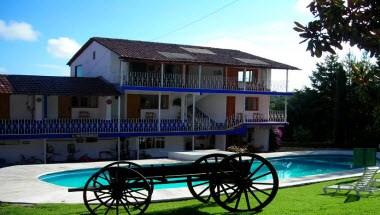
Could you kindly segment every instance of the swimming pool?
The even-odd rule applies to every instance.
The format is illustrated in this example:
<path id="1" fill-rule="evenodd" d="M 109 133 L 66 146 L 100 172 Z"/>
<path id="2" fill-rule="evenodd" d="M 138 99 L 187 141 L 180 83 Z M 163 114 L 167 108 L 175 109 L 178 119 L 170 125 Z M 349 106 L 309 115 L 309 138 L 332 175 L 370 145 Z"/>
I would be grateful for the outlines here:
<path id="1" fill-rule="evenodd" d="M 277 171 L 280 181 L 289 179 L 332 173 L 355 169 L 352 165 L 352 156 L 344 155 L 309 155 L 307 156 L 291 156 L 271 158 L 268 159 L 273 165 Z M 56 185 L 70 188 L 83 187 L 88 178 L 97 171 L 100 170 L 97 168 L 88 169 L 72 170 L 46 174 L 39 177 L 40 180 Z M 155 185 L 154 189 L 161 189 L 174 188 L 187 187 L 186 183 L 173 183 L 169 184 L 161 184 Z"/>

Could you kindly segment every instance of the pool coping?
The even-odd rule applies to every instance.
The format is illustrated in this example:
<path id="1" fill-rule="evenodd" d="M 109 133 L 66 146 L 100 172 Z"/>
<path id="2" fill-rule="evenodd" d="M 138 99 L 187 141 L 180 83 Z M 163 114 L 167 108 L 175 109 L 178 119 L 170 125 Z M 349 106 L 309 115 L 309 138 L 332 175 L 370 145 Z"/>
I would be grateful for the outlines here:
<path id="1" fill-rule="evenodd" d="M 0 168 L 0 202 L 17 203 L 83 203 L 82 196 L 82 192 L 69 193 L 66 188 L 39 180 L 39 176 L 60 171 L 81 169 L 96 168 L 102 167 L 112 162 L 112 161 L 107 162 L 75 163 L 47 164 L 23 165 L 17 165 L 8 167 Z M 361 175 L 362 169 L 351 170 L 333 173 L 310 176 L 299 178 L 289 179 L 285 181 L 280 181 L 280 188 L 297 186 L 325 181 L 352 177 Z M 184 188 L 174 188 L 159 190 L 154 190 L 152 197 L 152 201 L 164 201 L 186 199 L 193 198 L 186 187 Z M 270 153 L 257 153 L 266 158 L 290 156 L 311 155 L 328 155 L 330 154 L 349 155 L 353 154 L 352 150 L 315 150 L 311 151 L 276 152 Z M 149 159 L 147 160 L 136 160 L 132 161 L 141 165 L 179 163 L 184 161 L 169 159 Z M 380 153 L 377 153 L 377 158 L 380 158 Z"/>

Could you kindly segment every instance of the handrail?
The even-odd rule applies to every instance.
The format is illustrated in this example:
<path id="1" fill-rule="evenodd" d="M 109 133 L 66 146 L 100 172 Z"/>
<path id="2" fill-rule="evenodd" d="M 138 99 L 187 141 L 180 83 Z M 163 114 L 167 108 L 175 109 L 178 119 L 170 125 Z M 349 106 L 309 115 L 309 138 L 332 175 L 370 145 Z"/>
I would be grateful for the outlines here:
<path id="1" fill-rule="evenodd" d="M 157 72 L 129 72 L 128 76 L 128 80 L 125 84 L 129 86 L 153 87 L 190 88 L 214 89 L 235 90 L 256 91 L 260 91 L 262 92 L 267 91 L 286 92 L 286 85 L 285 81 L 270 81 L 269 84 L 267 80 L 254 80 L 250 82 L 242 82 L 238 80 L 238 78 L 225 77 L 221 75 L 208 75 L 202 74 L 199 80 L 198 74 L 187 74 L 184 76 L 178 73 L 164 73 L 163 78 L 163 82 L 162 87 L 160 82 L 161 80 L 161 73 Z"/>
<path id="2" fill-rule="evenodd" d="M 156 119 L 120 119 L 120 128 L 119 128 L 117 119 L 106 120 L 104 119 L 55 119 L 33 120 L 24 119 L 20 120 L 0 120 L 0 135 L 14 135 L 53 134 L 91 134 L 114 133 L 128 133 L 139 132 L 143 133 L 156 132 L 174 132 L 187 131 L 191 132 L 202 131 L 219 131 L 226 130 L 238 127 L 244 123 L 271 122 L 285 122 L 284 113 L 280 111 L 275 111 L 273 112 L 269 112 L 269 117 L 257 114 L 247 114 L 243 117 L 239 115 L 233 116 L 220 123 L 205 117 L 201 118 L 196 118 L 194 126 L 192 124 L 192 120 L 162 119 L 160 122 Z M 157 130 L 159 126 L 161 130 Z"/>

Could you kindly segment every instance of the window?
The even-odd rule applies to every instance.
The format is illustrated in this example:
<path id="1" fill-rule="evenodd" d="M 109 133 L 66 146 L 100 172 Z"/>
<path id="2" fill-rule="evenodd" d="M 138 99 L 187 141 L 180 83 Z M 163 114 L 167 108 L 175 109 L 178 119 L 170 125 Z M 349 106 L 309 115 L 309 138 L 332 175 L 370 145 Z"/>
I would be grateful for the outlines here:
<path id="1" fill-rule="evenodd" d="M 258 102 L 259 102 L 257 97 L 246 97 L 245 102 L 245 110 L 248 111 L 258 111 Z"/>
<path id="2" fill-rule="evenodd" d="M 79 65 L 75 66 L 75 72 L 74 70 L 75 74 L 74 73 L 75 77 L 82 77 L 83 75 L 83 66 L 82 65 Z"/>
<path id="3" fill-rule="evenodd" d="M 95 60 L 96 58 L 96 52 L 94 50 L 92 53 L 92 59 Z"/>
<path id="4" fill-rule="evenodd" d="M 141 95 L 140 104 L 141 108 L 144 109 L 158 109 L 158 95 Z M 168 109 L 169 107 L 169 95 L 161 95 L 161 109 Z"/>
<path id="5" fill-rule="evenodd" d="M 252 69 L 254 70 L 246 70 L 245 75 L 245 81 L 244 78 L 244 71 L 239 71 L 238 74 L 238 81 L 241 82 L 256 82 L 258 79 L 258 70 L 256 69 Z"/>
<path id="6" fill-rule="evenodd" d="M 140 143 L 140 149 L 150 149 L 165 148 L 165 137 L 140 137 L 139 141 Z"/>
<path id="7" fill-rule="evenodd" d="M 71 104 L 73 108 L 97 108 L 98 106 L 98 97 L 94 96 L 73 96 L 71 100 Z"/>

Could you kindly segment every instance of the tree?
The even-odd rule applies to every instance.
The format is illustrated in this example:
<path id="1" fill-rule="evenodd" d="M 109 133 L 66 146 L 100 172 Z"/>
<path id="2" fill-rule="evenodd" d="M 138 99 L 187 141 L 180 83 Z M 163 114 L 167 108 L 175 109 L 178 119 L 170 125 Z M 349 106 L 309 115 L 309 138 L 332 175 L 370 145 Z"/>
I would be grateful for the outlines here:
<path id="1" fill-rule="evenodd" d="M 323 52 L 329 52 L 335 54 L 334 48 L 342 49 L 342 42 L 348 42 L 352 46 L 357 45 L 359 48 L 369 52 L 370 56 L 380 56 L 380 0 L 348 0 L 346 5 L 344 0 L 312 0 L 310 4 L 307 6 L 316 19 L 305 25 L 295 22 L 294 30 L 300 33 L 300 37 L 304 38 L 301 43 L 308 41 L 307 49 L 314 56 L 320 57 Z"/>

